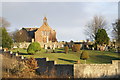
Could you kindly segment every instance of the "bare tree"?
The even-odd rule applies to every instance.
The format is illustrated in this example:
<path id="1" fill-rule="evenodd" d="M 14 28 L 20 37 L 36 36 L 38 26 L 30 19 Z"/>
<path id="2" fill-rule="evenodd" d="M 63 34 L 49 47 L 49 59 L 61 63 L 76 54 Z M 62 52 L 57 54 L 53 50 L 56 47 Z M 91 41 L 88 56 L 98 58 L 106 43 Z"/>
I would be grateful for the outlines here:
<path id="1" fill-rule="evenodd" d="M 105 19 L 101 16 L 94 16 L 93 20 L 89 23 L 86 25 L 86 29 L 85 32 L 91 40 L 95 40 L 95 34 L 97 33 L 98 29 L 107 29 L 106 24 L 106 23 Z"/>
<path id="2" fill-rule="evenodd" d="M 12 37 L 15 42 L 25 42 L 23 41 L 27 42 L 30 42 L 31 41 L 31 37 L 25 29 L 20 29 L 22 30 L 17 30 L 13 32 Z"/>
<path id="3" fill-rule="evenodd" d="M 120 18 L 119 20 L 115 20 L 117 21 L 111 25 L 113 25 L 113 31 L 114 37 L 117 41 L 118 44 L 120 44 Z"/>
<path id="4" fill-rule="evenodd" d="M 10 35 L 8 33 L 6 29 L 7 28 L 11 25 L 10 24 L 5 18 L 1 17 L 0 18 L 0 46 L 2 46 L 2 48 L 11 48 L 11 46 L 13 42 Z"/>
<path id="5" fill-rule="evenodd" d="M 8 21 L 7 22 L 5 18 L 1 17 L 0 18 L 0 27 L 5 27 L 6 28 L 10 26 L 10 23 Z"/>

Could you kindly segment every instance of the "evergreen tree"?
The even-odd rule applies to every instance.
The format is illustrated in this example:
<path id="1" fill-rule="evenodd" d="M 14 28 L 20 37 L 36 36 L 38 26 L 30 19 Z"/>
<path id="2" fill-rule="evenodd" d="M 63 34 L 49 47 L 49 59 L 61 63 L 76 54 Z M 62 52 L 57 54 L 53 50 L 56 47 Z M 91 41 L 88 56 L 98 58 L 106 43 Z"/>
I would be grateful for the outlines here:
<path id="1" fill-rule="evenodd" d="M 108 44 L 109 43 L 109 39 L 108 34 L 107 34 L 105 29 L 98 29 L 98 33 L 97 31 L 95 38 L 96 44 L 103 45 L 104 44 Z"/>
<path id="2" fill-rule="evenodd" d="M 5 27 L 2 27 L 0 28 L 2 32 L 2 48 L 11 48 L 11 46 L 13 43 L 12 39 L 9 35 Z"/>

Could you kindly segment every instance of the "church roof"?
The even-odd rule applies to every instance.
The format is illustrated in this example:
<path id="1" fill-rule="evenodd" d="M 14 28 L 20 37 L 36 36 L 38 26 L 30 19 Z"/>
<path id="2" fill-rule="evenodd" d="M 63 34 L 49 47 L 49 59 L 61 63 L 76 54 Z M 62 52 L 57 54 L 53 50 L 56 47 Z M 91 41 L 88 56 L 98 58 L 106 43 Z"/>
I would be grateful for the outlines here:
<path id="1" fill-rule="evenodd" d="M 23 28 L 21 29 L 25 29 L 29 34 L 32 38 L 36 37 L 34 36 L 34 32 L 35 32 L 40 28 Z"/>
<path id="2" fill-rule="evenodd" d="M 40 28 L 22 28 L 28 31 L 33 31 L 38 29 Z"/>

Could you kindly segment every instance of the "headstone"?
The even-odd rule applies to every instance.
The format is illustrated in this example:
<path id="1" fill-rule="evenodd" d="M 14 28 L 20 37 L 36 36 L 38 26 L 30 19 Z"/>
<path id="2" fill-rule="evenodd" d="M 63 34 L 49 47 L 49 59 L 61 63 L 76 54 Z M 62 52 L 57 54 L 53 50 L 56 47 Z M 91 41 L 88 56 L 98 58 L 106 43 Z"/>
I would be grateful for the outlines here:
<path id="1" fill-rule="evenodd" d="M 16 53 L 15 56 L 18 56 L 18 53 Z"/>
<path id="2" fill-rule="evenodd" d="M 54 64 L 57 64 L 57 61 L 54 61 Z"/>
<path id="3" fill-rule="evenodd" d="M 49 59 L 50 58 L 46 57 L 46 61 L 49 61 Z"/>
<path id="4" fill-rule="evenodd" d="M 105 51 L 108 51 L 108 46 L 106 46 L 105 49 Z"/>
<path id="5" fill-rule="evenodd" d="M 0 47 L 1 50 L 3 48 L 1 47 Z"/>
<path id="6" fill-rule="evenodd" d="M 90 46 L 86 45 L 87 49 L 89 49 L 89 47 Z"/>
<path id="7" fill-rule="evenodd" d="M 34 42 L 34 38 L 33 37 L 32 42 Z"/>
<path id="8" fill-rule="evenodd" d="M 3 48 L 4 52 L 6 51 L 5 47 L 4 50 Z"/>
<path id="9" fill-rule="evenodd" d="M 58 47 L 59 48 L 60 48 L 59 44 Z"/>
<path id="10" fill-rule="evenodd" d="M 13 48 L 18 48 L 18 47 L 14 45 Z"/>
<path id="11" fill-rule="evenodd" d="M 45 45 L 45 49 L 47 49 L 47 45 Z"/>
<path id="12" fill-rule="evenodd" d="M 21 55 L 21 59 L 24 59 L 23 55 L 22 57 Z"/>
<path id="13" fill-rule="evenodd" d="M 64 47 L 63 43 L 62 46 L 63 47 Z"/>
<path id="14" fill-rule="evenodd" d="M 10 55 L 11 54 L 14 52 L 10 51 Z"/>
<path id="15" fill-rule="evenodd" d="M 53 50 L 55 50 L 55 43 L 53 46 Z"/>
<path id="16" fill-rule="evenodd" d="M 50 44 L 50 49 L 52 49 L 52 46 Z"/>

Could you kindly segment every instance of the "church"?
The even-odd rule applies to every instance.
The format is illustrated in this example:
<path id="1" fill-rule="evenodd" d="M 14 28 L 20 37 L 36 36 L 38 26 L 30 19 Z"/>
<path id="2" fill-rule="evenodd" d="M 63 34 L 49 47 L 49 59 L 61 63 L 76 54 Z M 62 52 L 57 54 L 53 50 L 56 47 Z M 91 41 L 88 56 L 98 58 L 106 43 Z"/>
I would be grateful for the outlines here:
<path id="1" fill-rule="evenodd" d="M 48 24 L 47 22 L 47 18 L 45 17 L 44 17 L 42 26 L 39 28 L 23 28 L 20 30 L 19 30 L 18 34 L 19 32 L 19 36 L 20 34 L 23 38 L 23 35 L 25 39 L 22 39 L 22 43 L 23 42 L 25 41 L 26 42 L 35 42 L 33 41 L 37 42 L 41 42 L 45 43 L 52 42 L 57 42 L 56 35 L 56 31 L 51 28 Z"/>

